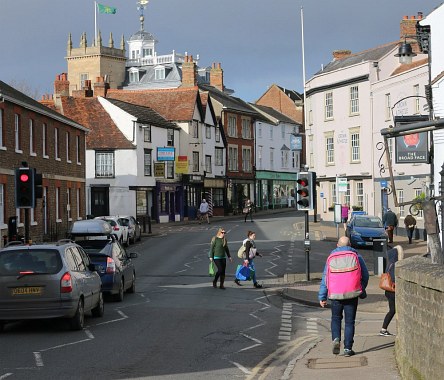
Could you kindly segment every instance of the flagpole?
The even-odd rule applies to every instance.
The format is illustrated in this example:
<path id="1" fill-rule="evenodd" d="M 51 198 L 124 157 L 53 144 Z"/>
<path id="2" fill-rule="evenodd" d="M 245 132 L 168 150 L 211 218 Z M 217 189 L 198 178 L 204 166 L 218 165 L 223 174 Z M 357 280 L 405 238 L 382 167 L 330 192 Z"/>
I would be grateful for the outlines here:
<path id="1" fill-rule="evenodd" d="M 97 46 L 97 3 L 98 2 L 94 1 L 94 14 L 95 30 L 95 41 L 94 45 Z"/>
<path id="2" fill-rule="evenodd" d="M 304 21 L 303 8 L 301 5 L 301 22 L 302 50 L 302 59 L 303 79 L 303 83 L 304 111 L 304 126 L 308 125 L 307 124 L 307 120 L 306 93 L 306 77 L 305 60 L 305 56 L 304 35 Z"/>

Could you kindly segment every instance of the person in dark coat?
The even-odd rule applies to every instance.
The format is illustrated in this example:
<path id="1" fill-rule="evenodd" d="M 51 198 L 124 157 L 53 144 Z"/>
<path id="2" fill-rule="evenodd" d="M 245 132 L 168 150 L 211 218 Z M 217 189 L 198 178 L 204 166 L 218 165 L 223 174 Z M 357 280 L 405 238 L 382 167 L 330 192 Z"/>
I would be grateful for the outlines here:
<path id="1" fill-rule="evenodd" d="M 393 243 L 393 233 L 394 229 L 398 226 L 398 219 L 395 213 L 389 208 L 388 208 L 386 213 L 384 215 L 382 220 L 386 229 L 388 237 L 388 243 Z"/>
<path id="2" fill-rule="evenodd" d="M 384 336 L 394 336 L 387 329 L 396 312 L 395 305 L 395 292 L 385 291 L 385 295 L 388 301 L 389 306 L 389 310 L 386 315 L 383 322 L 379 335 Z M 387 272 L 389 273 L 392 280 L 395 284 L 395 263 L 400 260 L 404 259 L 404 255 L 403 248 L 399 245 L 398 245 L 387 251 Z"/>
<path id="3" fill-rule="evenodd" d="M 416 219 L 410 214 L 405 217 L 404 222 L 407 233 L 409 244 L 412 244 L 413 233 L 416 225 Z"/>

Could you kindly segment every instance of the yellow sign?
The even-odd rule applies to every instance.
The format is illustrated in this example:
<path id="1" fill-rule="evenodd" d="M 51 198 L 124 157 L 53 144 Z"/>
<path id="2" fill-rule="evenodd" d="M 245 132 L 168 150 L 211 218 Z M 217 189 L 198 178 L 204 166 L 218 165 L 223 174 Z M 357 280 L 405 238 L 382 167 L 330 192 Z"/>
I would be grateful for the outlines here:
<path id="1" fill-rule="evenodd" d="M 179 174 L 188 174 L 188 160 L 187 156 L 178 156 L 175 163 L 176 169 L 175 167 L 175 172 Z"/>
<path id="2" fill-rule="evenodd" d="M 162 161 L 162 163 L 154 163 L 154 176 L 156 177 L 160 177 L 165 178 L 165 165 Z"/>

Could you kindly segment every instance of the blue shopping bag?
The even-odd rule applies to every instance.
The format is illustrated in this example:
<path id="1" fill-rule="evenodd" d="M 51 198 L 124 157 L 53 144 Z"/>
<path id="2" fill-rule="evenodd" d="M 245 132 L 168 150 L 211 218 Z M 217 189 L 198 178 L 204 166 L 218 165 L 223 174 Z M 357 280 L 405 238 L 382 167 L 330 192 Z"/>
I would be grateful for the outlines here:
<path id="1" fill-rule="evenodd" d="M 237 266 L 236 275 L 236 279 L 240 280 L 241 281 L 250 281 L 253 276 L 254 271 L 250 266 L 246 266 L 238 264 L 240 265 Z"/>

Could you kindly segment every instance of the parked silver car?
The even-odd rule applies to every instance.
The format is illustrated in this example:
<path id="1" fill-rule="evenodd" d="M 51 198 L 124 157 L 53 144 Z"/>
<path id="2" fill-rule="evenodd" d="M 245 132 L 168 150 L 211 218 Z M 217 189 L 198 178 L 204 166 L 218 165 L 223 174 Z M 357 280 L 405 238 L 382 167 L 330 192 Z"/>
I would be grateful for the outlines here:
<path id="1" fill-rule="evenodd" d="M 64 240 L 54 244 L 38 244 L 32 245 L 18 244 L 10 245 L 0 250 L 0 332 L 8 321 L 31 319 L 68 318 L 71 329 L 76 330 L 83 330 L 85 314 L 91 312 L 94 317 L 102 317 L 104 312 L 104 302 L 101 287 L 101 279 L 90 259 L 80 246 L 68 240 Z"/>
<path id="2" fill-rule="evenodd" d="M 129 245 L 129 238 L 128 227 L 124 225 L 124 223 L 122 219 L 118 216 L 100 216 L 98 217 L 93 218 L 96 219 L 101 219 L 107 222 L 111 225 L 113 231 L 112 234 L 114 234 L 117 238 L 120 244 L 127 246 Z"/>
<path id="3" fill-rule="evenodd" d="M 141 227 L 138 221 L 132 216 L 120 216 L 120 219 L 123 221 L 124 225 L 128 227 L 129 241 L 132 245 L 133 244 L 137 241 L 141 241 Z"/>

